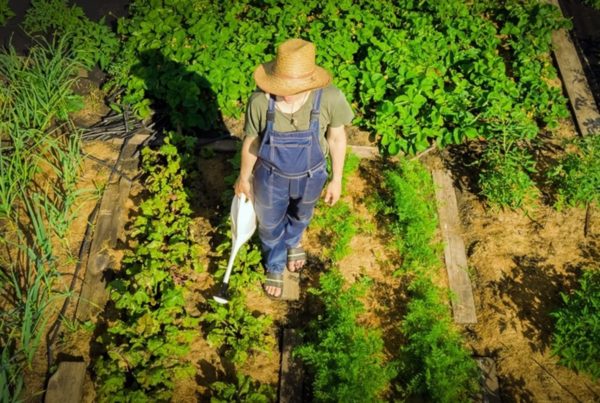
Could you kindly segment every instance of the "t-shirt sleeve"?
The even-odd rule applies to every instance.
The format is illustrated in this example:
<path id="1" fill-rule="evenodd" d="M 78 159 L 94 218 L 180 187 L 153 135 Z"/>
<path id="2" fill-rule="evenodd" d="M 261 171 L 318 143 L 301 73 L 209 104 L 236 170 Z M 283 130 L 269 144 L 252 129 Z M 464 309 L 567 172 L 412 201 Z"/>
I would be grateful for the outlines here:
<path id="1" fill-rule="evenodd" d="M 263 120 L 263 114 L 260 109 L 258 99 L 257 99 L 260 93 L 253 93 L 249 99 L 245 115 L 245 120 L 242 138 L 259 136 L 262 131 L 264 123 Z"/>
<path id="2" fill-rule="evenodd" d="M 353 121 L 354 115 L 350 105 L 346 99 L 342 91 L 336 88 L 332 95 L 331 112 L 330 123 L 330 127 L 337 127 L 341 126 L 348 125 Z"/>

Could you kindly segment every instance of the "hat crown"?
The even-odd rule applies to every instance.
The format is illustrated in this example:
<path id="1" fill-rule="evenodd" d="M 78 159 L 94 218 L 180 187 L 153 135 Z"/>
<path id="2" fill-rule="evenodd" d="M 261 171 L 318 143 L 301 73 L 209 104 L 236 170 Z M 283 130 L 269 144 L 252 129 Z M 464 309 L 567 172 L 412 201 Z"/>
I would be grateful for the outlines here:
<path id="1" fill-rule="evenodd" d="M 329 72 L 315 63 L 316 48 L 313 43 L 300 39 L 289 39 L 278 46 L 276 55 L 274 59 L 268 62 L 260 64 L 254 71 L 254 78 L 258 87 L 267 93 L 279 95 L 292 95 L 312 89 L 325 87 L 331 83 L 332 78 Z"/>
<path id="2" fill-rule="evenodd" d="M 311 75 L 314 71 L 316 67 L 315 60 L 316 51 L 313 43 L 299 39 L 291 39 L 284 42 L 278 47 L 276 56 L 273 67 L 273 74 L 279 77 L 293 79 L 306 77 Z"/>

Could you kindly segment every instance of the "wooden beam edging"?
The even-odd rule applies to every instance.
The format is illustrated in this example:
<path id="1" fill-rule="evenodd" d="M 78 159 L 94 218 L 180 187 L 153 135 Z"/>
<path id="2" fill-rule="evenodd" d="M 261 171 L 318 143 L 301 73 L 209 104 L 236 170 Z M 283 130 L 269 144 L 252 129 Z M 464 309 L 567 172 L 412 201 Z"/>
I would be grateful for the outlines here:
<path id="1" fill-rule="evenodd" d="M 282 334 L 282 346 L 280 372 L 279 385 L 279 397 L 277 401 L 280 403 L 300 403 L 304 400 L 302 394 L 303 388 L 303 381 L 304 373 L 301 360 L 292 358 L 292 350 L 301 343 L 301 339 L 296 330 L 292 329 L 284 328 Z"/>
<path id="2" fill-rule="evenodd" d="M 576 123 L 582 135 L 600 134 L 600 113 L 596 104 L 581 63 L 578 53 L 568 32 L 563 28 L 552 33 L 552 43 L 555 56 L 562 78 L 563 83 L 567 91 L 568 96 L 574 112 Z M 547 0 L 547 2 L 557 7 L 562 14 L 558 0 Z"/>
<path id="3" fill-rule="evenodd" d="M 117 175 L 111 175 L 101 201 L 97 219 L 95 225 L 82 286 L 76 308 L 76 317 L 83 322 L 90 319 L 102 310 L 108 298 L 104 273 L 112 262 L 109 250 L 116 247 L 117 237 L 125 225 L 125 221 L 123 205 L 128 197 L 131 186 L 131 182 L 124 177 Z M 128 176 L 133 177 L 138 165 L 141 153 L 134 157 L 138 147 L 148 137 L 148 133 L 138 133 L 132 137 L 122 150 L 119 158 L 120 164 L 118 168 Z"/>
<path id="4" fill-rule="evenodd" d="M 462 234 L 455 191 L 451 177 L 447 171 L 435 169 L 432 173 L 434 183 L 437 206 L 441 231 L 444 243 L 444 254 L 450 289 L 456 298 L 451 299 L 454 321 L 460 324 L 471 324 L 477 321 L 471 283 L 467 270 L 468 266 Z"/>
<path id="5" fill-rule="evenodd" d="M 63 362 L 59 363 L 57 371 L 50 377 L 44 399 L 44 403 L 70 403 L 81 402 L 83 394 L 83 387 L 86 371 L 86 362 Z"/>

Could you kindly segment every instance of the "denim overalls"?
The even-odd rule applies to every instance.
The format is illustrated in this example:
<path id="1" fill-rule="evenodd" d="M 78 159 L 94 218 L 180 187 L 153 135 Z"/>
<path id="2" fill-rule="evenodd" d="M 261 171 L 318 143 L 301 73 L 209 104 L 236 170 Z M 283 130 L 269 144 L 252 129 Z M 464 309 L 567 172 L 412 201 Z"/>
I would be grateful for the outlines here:
<path id="1" fill-rule="evenodd" d="M 316 91 L 310 118 L 309 129 L 304 131 L 279 132 L 274 130 L 275 105 L 273 95 L 269 98 L 266 127 L 258 153 L 258 158 L 254 171 L 253 183 L 255 208 L 259 225 L 259 234 L 262 244 L 264 264 L 268 272 L 282 273 L 287 263 L 287 249 L 297 246 L 312 216 L 315 205 L 319 198 L 327 177 L 325 158 L 321 150 L 319 140 L 319 124 L 320 104 L 322 89 Z"/>

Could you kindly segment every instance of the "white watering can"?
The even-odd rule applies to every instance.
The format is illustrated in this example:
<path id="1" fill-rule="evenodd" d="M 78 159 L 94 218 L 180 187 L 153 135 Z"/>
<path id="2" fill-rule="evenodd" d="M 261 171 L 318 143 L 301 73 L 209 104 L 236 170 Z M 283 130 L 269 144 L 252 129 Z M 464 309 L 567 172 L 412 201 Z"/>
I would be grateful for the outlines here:
<path id="1" fill-rule="evenodd" d="M 228 264 L 221 288 L 218 294 L 213 296 L 214 300 L 220 304 L 224 304 L 228 303 L 228 292 L 229 280 L 236 256 L 241 246 L 249 240 L 255 231 L 257 226 L 256 217 L 252 201 L 247 199 L 243 193 L 239 196 L 234 196 L 231 207 L 231 214 L 232 249 Z"/>

